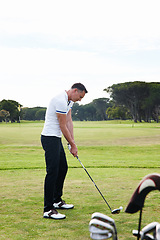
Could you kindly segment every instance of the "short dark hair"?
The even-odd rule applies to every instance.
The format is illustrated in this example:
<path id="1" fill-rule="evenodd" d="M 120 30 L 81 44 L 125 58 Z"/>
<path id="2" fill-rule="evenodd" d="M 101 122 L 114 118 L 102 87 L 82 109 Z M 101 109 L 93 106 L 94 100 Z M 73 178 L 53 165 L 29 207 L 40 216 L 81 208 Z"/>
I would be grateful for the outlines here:
<path id="1" fill-rule="evenodd" d="M 77 88 L 77 89 L 81 91 L 85 91 L 85 93 L 89 93 L 88 92 L 84 85 L 80 83 L 76 83 L 72 85 L 71 89 Z"/>

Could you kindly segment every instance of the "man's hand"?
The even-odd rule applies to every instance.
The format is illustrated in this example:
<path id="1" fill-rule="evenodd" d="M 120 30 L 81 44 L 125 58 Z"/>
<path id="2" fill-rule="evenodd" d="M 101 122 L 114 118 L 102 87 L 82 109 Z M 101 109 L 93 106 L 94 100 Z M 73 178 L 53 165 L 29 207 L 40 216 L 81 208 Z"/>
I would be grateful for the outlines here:
<path id="1" fill-rule="evenodd" d="M 68 142 L 68 148 L 72 155 L 75 157 L 77 156 L 78 150 L 75 144 L 74 144 L 71 146 Z"/>

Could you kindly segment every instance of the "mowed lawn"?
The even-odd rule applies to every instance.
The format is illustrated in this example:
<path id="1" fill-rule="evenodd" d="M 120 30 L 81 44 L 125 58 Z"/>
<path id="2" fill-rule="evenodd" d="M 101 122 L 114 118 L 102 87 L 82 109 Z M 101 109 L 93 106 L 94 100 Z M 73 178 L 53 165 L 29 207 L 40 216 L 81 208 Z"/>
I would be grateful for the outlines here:
<path id="1" fill-rule="evenodd" d="M 23 122 L 19 124 L 4 123 L 0 123 L 0 230 L 0 239 L 55 239 L 53 240 L 67 239 L 72 240 L 77 239 L 90 239 L 88 227 L 92 213 L 96 212 L 100 212 L 114 218 L 118 231 L 118 236 L 120 240 L 136 239 L 132 235 L 132 230 L 137 229 L 139 212 L 131 215 L 124 212 L 126 206 L 139 182 L 145 175 L 156 172 L 160 174 L 160 124 L 152 123 L 134 123 L 130 121 L 108 121 L 104 122 L 74 122 L 74 129 L 75 139 L 79 150 L 78 154 L 80 159 L 87 169 L 113 209 L 123 206 L 123 211 L 118 215 L 111 215 L 109 209 L 78 161 L 68 152 L 64 138 L 63 140 L 68 160 L 69 169 L 65 183 L 64 190 L 64 198 L 67 202 L 74 203 L 75 209 L 61 212 L 66 214 L 66 219 L 59 221 L 43 219 L 43 186 L 45 171 L 44 153 L 40 143 L 40 136 L 43 126 L 43 122 Z M 153 221 L 160 221 L 159 213 L 160 211 L 160 192 L 154 191 L 147 196 L 145 203 L 144 212 L 142 218 L 142 227 L 147 224 Z"/>

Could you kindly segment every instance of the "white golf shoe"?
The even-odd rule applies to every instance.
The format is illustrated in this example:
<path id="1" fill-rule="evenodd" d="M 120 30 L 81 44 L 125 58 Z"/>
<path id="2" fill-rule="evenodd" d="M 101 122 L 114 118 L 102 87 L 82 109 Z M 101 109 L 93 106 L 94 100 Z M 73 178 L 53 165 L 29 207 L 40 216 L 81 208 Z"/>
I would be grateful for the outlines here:
<path id="1" fill-rule="evenodd" d="M 69 209 L 73 209 L 74 207 L 74 205 L 72 204 L 66 204 L 65 201 L 61 200 L 63 201 L 57 202 L 59 203 L 54 203 L 53 205 L 55 209 L 67 209 L 65 210 Z"/>
<path id="2" fill-rule="evenodd" d="M 49 218 L 57 220 L 64 219 L 67 217 L 63 214 L 58 213 L 57 210 L 53 209 L 52 210 L 45 212 L 44 211 L 43 218 Z"/>

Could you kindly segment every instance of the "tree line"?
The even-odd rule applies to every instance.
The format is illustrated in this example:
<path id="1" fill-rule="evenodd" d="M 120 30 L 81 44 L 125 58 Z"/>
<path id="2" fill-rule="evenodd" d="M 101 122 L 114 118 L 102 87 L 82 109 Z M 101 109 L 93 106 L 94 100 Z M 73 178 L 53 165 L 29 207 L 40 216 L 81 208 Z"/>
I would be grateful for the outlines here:
<path id="1" fill-rule="evenodd" d="M 134 121 L 135 122 L 139 121 L 140 122 L 142 121 L 149 122 L 152 120 L 159 122 L 160 110 L 160 82 L 153 82 L 149 83 L 137 81 L 133 82 L 129 82 L 117 84 L 113 84 L 113 85 L 103 90 L 110 94 L 111 101 L 112 101 L 114 105 L 113 106 L 111 110 L 111 114 L 113 109 L 117 107 L 121 109 L 126 109 L 126 114 L 128 115 L 129 114 Z"/>
<path id="2" fill-rule="evenodd" d="M 40 107 L 26 108 L 22 108 L 22 104 L 21 106 L 18 102 L 11 100 L 2 100 L 0 103 L 0 122 L 4 121 L 6 122 L 11 121 L 12 123 L 15 122 L 20 122 L 20 120 L 33 120 L 31 121 L 40 120 L 44 120 L 45 118 L 46 108 Z M 103 98 L 99 99 L 94 99 L 91 103 L 84 105 L 80 105 L 77 103 L 74 104 L 72 110 L 72 119 L 75 121 L 94 121 L 107 120 L 108 118 L 106 113 L 106 109 L 111 105 L 108 98 Z"/>
<path id="3" fill-rule="evenodd" d="M 94 99 L 90 104 L 80 105 L 77 103 L 74 104 L 72 110 L 72 119 L 75 121 L 98 121 L 116 119 L 120 119 L 124 120 L 133 118 L 134 122 L 141 121 L 149 122 L 152 120 L 159 122 L 160 110 L 160 83 L 154 83 L 156 82 L 149 83 L 136 81 L 134 82 L 130 82 L 115 84 L 103 90 L 110 94 L 110 98 L 104 98 Z M 46 108 L 41 107 L 27 108 L 22 108 L 21 104 L 13 100 L 5 100 L 5 99 L 0 102 L 0 122 L 4 121 L 9 122 L 7 121 L 16 122 L 14 121 L 20 122 L 20 120 L 44 120 L 45 116 Z"/>

